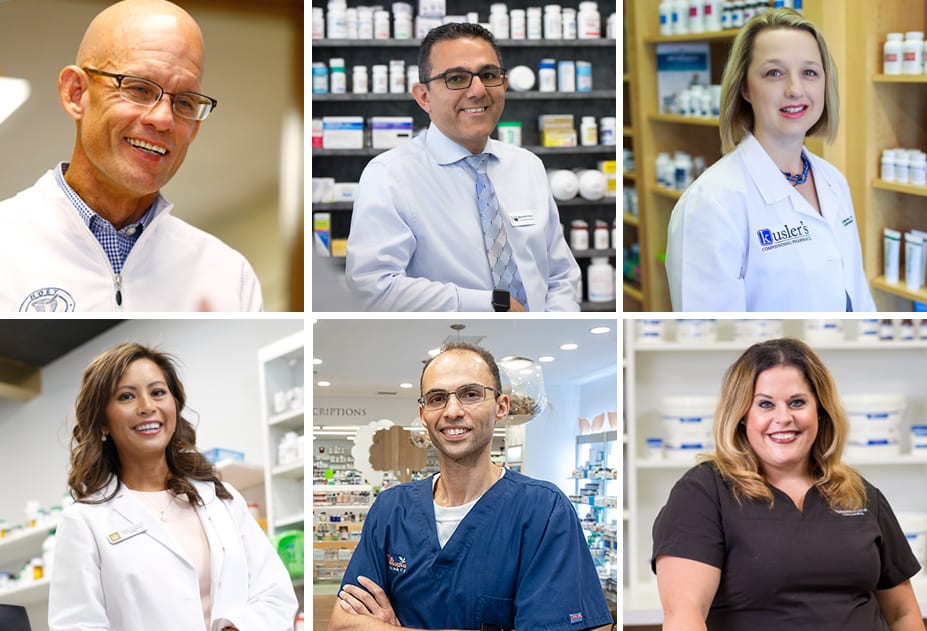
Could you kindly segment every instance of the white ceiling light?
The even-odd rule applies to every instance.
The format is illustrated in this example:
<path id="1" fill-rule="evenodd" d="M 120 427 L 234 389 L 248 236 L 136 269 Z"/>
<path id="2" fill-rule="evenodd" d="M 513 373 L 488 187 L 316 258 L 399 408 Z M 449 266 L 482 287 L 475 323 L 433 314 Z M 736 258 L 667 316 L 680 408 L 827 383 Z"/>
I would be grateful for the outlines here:
<path id="1" fill-rule="evenodd" d="M 331 382 L 322 380 L 317 382 L 317 386 L 322 387 L 327 387 L 331 386 Z"/>
<path id="2" fill-rule="evenodd" d="M 314 358 L 313 361 L 313 365 L 319 365 L 323 363 L 323 360 L 316 358 Z"/>
<path id="3" fill-rule="evenodd" d="M 28 80 L 9 77 L 0 77 L 0 124 L 23 104 L 29 97 L 31 90 Z"/>
<path id="4" fill-rule="evenodd" d="M 405 389 L 411 389 L 413 386 L 413 384 L 411 383 L 401 383 L 399 387 Z"/>
<path id="5" fill-rule="evenodd" d="M 606 326 L 597 326 L 590 329 L 590 333 L 598 335 L 598 334 L 602 334 L 607 333 L 612 329 Z"/>
<path id="6" fill-rule="evenodd" d="M 578 345 L 574 343 L 565 343 L 560 346 L 561 351 L 562 350 L 574 350 L 578 348 Z"/>
<path id="7" fill-rule="evenodd" d="M 539 356 L 537 361 L 545 363 L 552 362 L 556 359 L 552 356 L 540 356 L 540 358 Z"/>
<path id="8" fill-rule="evenodd" d="M 440 348 L 432 348 L 434 349 L 430 349 L 427 353 L 429 356 L 433 357 L 437 356 L 440 352 Z"/>

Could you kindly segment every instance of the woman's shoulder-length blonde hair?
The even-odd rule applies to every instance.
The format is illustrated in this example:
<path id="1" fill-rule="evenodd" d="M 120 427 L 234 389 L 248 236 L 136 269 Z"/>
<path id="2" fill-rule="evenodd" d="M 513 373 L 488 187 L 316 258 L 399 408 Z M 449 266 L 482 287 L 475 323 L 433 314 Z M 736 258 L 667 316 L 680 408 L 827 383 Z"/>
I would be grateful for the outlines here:
<path id="1" fill-rule="evenodd" d="M 836 137 L 839 119 L 839 103 L 837 70 L 822 34 L 813 23 L 792 9 L 782 8 L 758 13 L 745 24 L 735 38 L 722 77 L 720 116 L 720 131 L 723 153 L 729 153 L 753 130 L 755 121 L 751 104 L 744 99 L 742 91 L 745 86 L 757 34 L 768 29 L 784 29 L 788 28 L 807 31 L 815 38 L 821 55 L 825 77 L 825 95 L 823 111 L 820 118 L 807 132 L 807 136 L 822 136 L 828 144 Z"/>
<path id="2" fill-rule="evenodd" d="M 761 373 L 776 366 L 796 367 L 803 375 L 817 402 L 818 428 L 810 453 L 811 471 L 817 488 L 831 508 L 843 510 L 861 509 L 866 503 L 866 490 L 862 479 L 856 471 L 840 461 L 849 431 L 849 422 L 840 401 L 834 380 L 829 370 L 809 346 L 797 339 L 783 338 L 770 340 L 752 345 L 726 370 L 714 424 L 715 454 L 706 458 L 732 486 L 733 493 L 739 501 L 745 498 L 773 501 L 773 495 L 762 472 L 759 461 L 748 440 L 744 419 L 753 403 L 756 380 Z"/>

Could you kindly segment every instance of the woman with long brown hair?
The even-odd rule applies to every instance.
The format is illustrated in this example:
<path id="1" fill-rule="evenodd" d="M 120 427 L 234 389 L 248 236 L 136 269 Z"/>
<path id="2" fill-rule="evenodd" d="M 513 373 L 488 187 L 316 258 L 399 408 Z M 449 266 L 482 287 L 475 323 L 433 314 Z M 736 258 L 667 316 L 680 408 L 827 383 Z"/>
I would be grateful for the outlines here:
<path id="1" fill-rule="evenodd" d="M 795 339 L 776 339 L 753 345 L 736 360 L 724 377 L 714 428 L 716 452 L 686 474 L 675 486 L 653 526 L 653 566 L 664 611 L 664 630 L 759 631 L 789 628 L 850 631 L 924 631 L 924 626 L 909 578 L 921 569 L 884 495 L 840 460 L 850 427 L 831 373 L 807 344 Z"/>
<path id="2" fill-rule="evenodd" d="M 49 627 L 53 631 L 156 629 L 265 631 L 291 629 L 298 604 L 284 566 L 248 511 L 244 499 L 233 487 L 220 481 L 213 466 L 197 451 L 195 427 L 183 417 L 186 395 L 171 356 L 138 344 L 128 343 L 112 347 L 93 360 L 85 370 L 77 400 L 68 483 L 76 502 L 64 512 L 57 534 L 56 560 L 49 600 Z"/>

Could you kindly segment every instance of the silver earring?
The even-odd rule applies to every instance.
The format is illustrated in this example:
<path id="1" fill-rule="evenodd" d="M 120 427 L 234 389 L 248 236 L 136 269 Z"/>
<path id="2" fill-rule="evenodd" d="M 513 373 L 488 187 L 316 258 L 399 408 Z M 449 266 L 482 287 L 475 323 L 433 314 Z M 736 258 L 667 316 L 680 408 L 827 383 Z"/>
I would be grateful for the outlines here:
<path id="1" fill-rule="evenodd" d="M 106 442 L 107 440 L 108 435 L 107 434 L 103 434 L 102 437 L 102 442 Z"/>

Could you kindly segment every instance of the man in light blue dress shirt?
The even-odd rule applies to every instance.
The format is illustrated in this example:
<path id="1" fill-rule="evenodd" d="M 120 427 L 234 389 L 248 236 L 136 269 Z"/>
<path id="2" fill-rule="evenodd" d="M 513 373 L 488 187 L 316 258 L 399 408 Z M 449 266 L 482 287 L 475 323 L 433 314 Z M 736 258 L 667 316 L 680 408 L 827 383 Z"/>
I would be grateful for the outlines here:
<path id="1" fill-rule="evenodd" d="M 366 167 L 360 179 L 347 246 L 347 282 L 371 311 L 578 311 L 579 268 L 564 239 L 558 211 L 550 192 L 546 172 L 541 160 L 526 150 L 489 138 L 503 112 L 507 83 L 499 52 L 491 33 L 475 24 L 448 24 L 432 30 L 424 39 L 419 55 L 420 82 L 413 87 L 414 100 L 431 116 L 431 127 L 412 141 L 376 157 Z M 495 192 L 504 228 L 527 298 L 525 305 L 511 297 L 501 305 L 487 258 L 476 195 L 474 171 L 465 163 L 466 156 L 489 153 L 487 174 Z"/>

